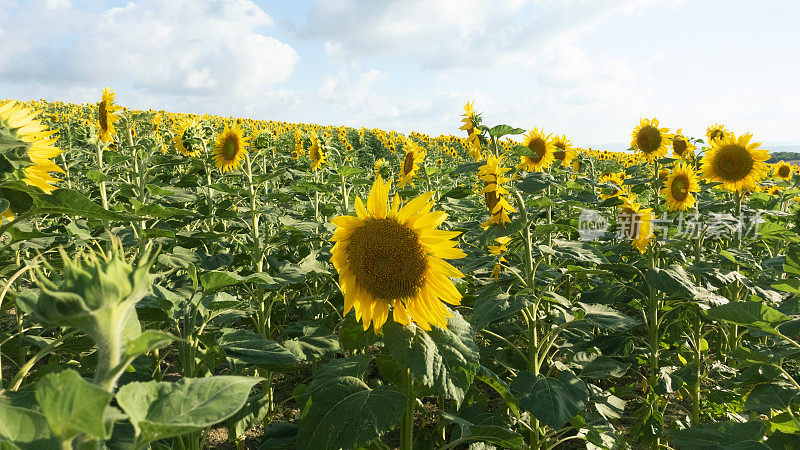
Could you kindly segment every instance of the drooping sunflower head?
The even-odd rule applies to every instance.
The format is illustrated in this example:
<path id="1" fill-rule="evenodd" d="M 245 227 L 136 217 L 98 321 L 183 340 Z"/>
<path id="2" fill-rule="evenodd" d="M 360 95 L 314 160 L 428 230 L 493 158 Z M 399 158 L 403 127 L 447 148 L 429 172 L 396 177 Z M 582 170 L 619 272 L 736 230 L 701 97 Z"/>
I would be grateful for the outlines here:
<path id="1" fill-rule="evenodd" d="M 402 188 L 409 184 L 413 187 L 414 186 L 413 179 L 416 174 L 420 164 L 423 162 L 427 152 L 425 148 L 417 144 L 410 139 L 406 139 L 404 145 L 406 152 L 402 165 L 398 182 L 398 187 Z"/>
<path id="2" fill-rule="evenodd" d="M 724 139 L 728 132 L 723 125 L 717 123 L 708 127 L 706 131 L 706 137 L 707 135 L 709 146 L 714 141 L 718 139 Z"/>
<path id="3" fill-rule="evenodd" d="M 390 207 L 388 197 L 391 181 L 384 182 L 379 174 L 371 188 L 366 207 L 357 196 L 355 203 L 357 216 L 338 216 L 331 221 L 337 227 L 331 241 L 335 241 L 331 261 L 339 274 L 339 281 L 344 297 L 344 313 L 354 309 L 356 320 L 361 320 L 366 331 L 372 323 L 376 334 L 387 320 L 391 308 L 393 320 L 405 326 L 413 322 L 426 330 L 431 330 L 431 325 L 446 327 L 446 319 L 452 315 L 442 302 L 456 305 L 460 303 L 461 295 L 450 279 L 464 277 L 460 271 L 444 260 L 465 257 L 454 239 L 461 233 L 436 229 L 447 217 L 446 213 L 438 211 L 431 212 L 433 191 L 420 195 L 400 208 L 400 197 L 396 194 Z"/>
<path id="4" fill-rule="evenodd" d="M 521 170 L 530 171 L 544 171 L 550 167 L 555 158 L 554 154 L 556 148 L 551 140 L 551 135 L 545 135 L 543 131 L 535 127 L 523 136 L 523 144 L 532 152 L 531 156 L 523 155 L 520 157 L 521 163 L 516 167 Z"/>
<path id="5" fill-rule="evenodd" d="M 774 177 L 786 180 L 790 180 L 792 175 L 792 166 L 788 164 L 782 160 L 777 164 L 776 164 L 773 170 Z"/>
<path id="6" fill-rule="evenodd" d="M 48 130 L 37 117 L 37 113 L 12 101 L 0 102 L 0 142 L 3 142 L 5 148 L 0 154 L 0 179 L 7 178 L 21 180 L 29 185 L 38 187 L 48 194 L 57 189 L 54 183 L 59 181 L 49 173 L 54 172 L 65 172 L 51 160 L 63 152 L 53 145 L 57 142 L 56 130 Z"/>
<path id="7" fill-rule="evenodd" d="M 619 209 L 618 220 L 619 234 L 625 238 L 631 240 L 632 247 L 644 253 L 649 243 L 653 236 L 651 225 L 652 217 L 652 210 L 644 208 L 639 204 L 635 202 L 636 196 L 634 195 L 620 197 L 623 202 Z"/>
<path id="8" fill-rule="evenodd" d="M 667 151 L 667 146 L 671 144 L 669 132 L 668 128 L 659 128 L 659 121 L 655 118 L 651 119 L 641 118 L 639 124 L 634 130 L 632 134 L 631 147 L 644 157 L 648 162 L 658 158 L 665 156 Z"/>
<path id="9" fill-rule="evenodd" d="M 673 153 L 675 157 L 683 159 L 687 159 L 693 157 L 696 146 L 689 141 L 686 137 L 682 135 L 682 130 L 678 129 L 676 133 L 672 138 L 672 143 Z"/>
<path id="10" fill-rule="evenodd" d="M 666 204 L 671 211 L 685 210 L 692 207 L 696 204 L 696 199 L 693 193 L 700 192 L 699 179 L 693 167 L 690 164 L 678 163 L 667 177 L 661 190 L 662 195 L 666 196 Z"/>
<path id="11" fill-rule="evenodd" d="M 215 166 L 223 172 L 238 168 L 244 155 L 248 153 L 246 148 L 248 141 L 242 134 L 242 130 L 237 126 L 230 128 L 226 125 L 224 131 L 218 135 L 216 142 L 216 146 L 213 152 L 213 159 Z"/>
<path id="12" fill-rule="evenodd" d="M 179 120 L 173 140 L 176 149 L 181 153 L 187 156 L 196 157 L 200 155 L 202 149 L 202 145 L 200 141 L 202 138 L 200 125 L 192 119 L 184 118 Z"/>
<path id="13" fill-rule="evenodd" d="M 324 151 L 321 147 L 316 133 L 311 132 L 310 137 L 312 144 L 308 151 L 309 157 L 311 160 L 311 168 L 313 172 L 320 169 L 323 164 L 327 163 L 327 156 Z"/>
<path id="14" fill-rule="evenodd" d="M 475 113 L 474 108 L 474 101 L 470 102 L 467 102 L 464 106 L 465 113 L 462 116 L 462 125 L 459 129 L 463 130 L 467 132 L 468 136 L 472 136 L 476 134 L 476 129 L 480 121 L 480 115 Z"/>
<path id="15" fill-rule="evenodd" d="M 478 176 L 483 183 L 483 189 L 479 192 L 484 194 L 485 203 L 490 214 L 490 219 L 482 224 L 485 228 L 495 225 L 505 226 L 510 220 L 509 214 L 517 211 L 508 201 L 506 197 L 509 193 L 506 184 L 510 179 L 504 174 L 512 169 L 503 166 L 503 156 L 497 157 L 493 154 L 489 154 L 485 164 L 479 168 Z"/>
<path id="16" fill-rule="evenodd" d="M 556 136 L 552 138 L 552 142 L 554 149 L 554 160 L 561 160 L 561 166 L 564 167 L 570 163 L 577 155 L 572 146 L 572 142 L 564 135 L 560 136 Z"/>
<path id="17" fill-rule="evenodd" d="M 100 140 L 103 142 L 110 142 L 115 131 L 114 125 L 120 118 L 116 111 L 122 108 L 114 104 L 115 100 L 115 93 L 109 88 L 103 88 L 101 100 L 98 104 L 98 124 L 100 132 Z"/>
<path id="18" fill-rule="evenodd" d="M 765 161 L 769 158 L 769 151 L 760 148 L 760 143 L 750 142 L 752 135 L 748 133 L 736 138 L 733 132 L 727 132 L 724 138 L 711 141 L 711 148 L 705 154 L 701 163 L 703 178 L 711 182 L 721 182 L 726 190 L 740 192 L 744 189 L 754 191 L 758 182 L 763 179 L 767 172 L 767 165 Z"/>

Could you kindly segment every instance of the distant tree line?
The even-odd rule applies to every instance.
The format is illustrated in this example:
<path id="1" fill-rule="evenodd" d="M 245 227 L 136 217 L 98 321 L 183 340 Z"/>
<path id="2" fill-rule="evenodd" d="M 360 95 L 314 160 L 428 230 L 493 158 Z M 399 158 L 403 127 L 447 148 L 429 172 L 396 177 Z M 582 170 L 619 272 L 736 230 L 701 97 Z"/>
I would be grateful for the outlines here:
<path id="1" fill-rule="evenodd" d="M 792 161 L 796 161 L 800 162 L 800 153 L 794 152 L 771 152 L 771 158 L 766 162 L 771 163 L 776 163 L 782 161 L 782 160 L 787 162 Z"/>

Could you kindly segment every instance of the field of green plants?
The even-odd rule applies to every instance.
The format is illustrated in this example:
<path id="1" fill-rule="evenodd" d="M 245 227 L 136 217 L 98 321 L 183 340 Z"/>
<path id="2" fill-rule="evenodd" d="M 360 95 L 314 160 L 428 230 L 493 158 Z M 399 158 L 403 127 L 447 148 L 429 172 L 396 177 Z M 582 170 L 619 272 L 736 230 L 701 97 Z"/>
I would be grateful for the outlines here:
<path id="1" fill-rule="evenodd" d="M 143 448 L 453 449 L 800 448 L 800 245 L 796 166 L 765 163 L 769 155 L 750 134 L 713 124 L 701 140 L 644 119 L 634 128 L 627 154 L 575 148 L 566 137 L 493 122 L 467 104 L 463 115 L 453 112 L 453 135 L 437 137 L 344 127 L 130 110 L 117 106 L 109 89 L 96 104 L 78 105 L 55 102 L 0 102 L 0 449 Z"/>

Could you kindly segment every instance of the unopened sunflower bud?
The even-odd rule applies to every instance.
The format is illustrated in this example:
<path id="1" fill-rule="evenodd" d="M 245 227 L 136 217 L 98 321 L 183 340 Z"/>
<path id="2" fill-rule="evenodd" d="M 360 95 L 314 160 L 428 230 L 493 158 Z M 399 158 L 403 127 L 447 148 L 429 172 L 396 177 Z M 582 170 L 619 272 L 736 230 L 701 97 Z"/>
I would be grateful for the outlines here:
<path id="1" fill-rule="evenodd" d="M 149 272 L 154 260 L 148 252 L 136 263 L 125 261 L 119 242 L 113 242 L 111 251 L 105 253 L 101 250 L 83 253 L 72 259 L 62 250 L 63 268 L 58 279 L 47 278 L 40 270 L 37 275 L 37 282 L 42 291 L 35 306 L 34 314 L 41 322 L 61 326 L 70 326 L 84 332 L 94 340 L 98 348 L 98 362 L 97 373 L 99 381 L 105 382 L 114 378 L 113 371 L 121 361 L 122 354 L 127 344 L 142 333 L 134 306 L 151 290 L 152 284 Z"/>

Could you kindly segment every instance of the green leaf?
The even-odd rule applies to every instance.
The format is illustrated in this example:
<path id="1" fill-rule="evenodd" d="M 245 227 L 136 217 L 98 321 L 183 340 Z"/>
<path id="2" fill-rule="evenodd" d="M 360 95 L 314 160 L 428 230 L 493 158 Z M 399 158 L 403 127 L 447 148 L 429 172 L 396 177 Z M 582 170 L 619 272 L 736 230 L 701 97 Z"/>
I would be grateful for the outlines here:
<path id="1" fill-rule="evenodd" d="M 467 197 L 471 195 L 475 192 L 473 188 L 465 186 L 458 186 L 448 191 L 441 196 L 442 200 L 446 198 L 460 199 Z"/>
<path id="2" fill-rule="evenodd" d="M 500 124 L 502 125 L 497 125 L 488 130 L 490 135 L 496 138 L 500 138 L 506 135 L 516 135 L 524 133 L 527 130 L 520 128 L 515 128 L 504 124 Z"/>
<path id="3" fill-rule="evenodd" d="M 767 414 L 773 410 L 786 411 L 798 394 L 798 390 L 788 385 L 773 383 L 768 383 L 755 386 L 748 395 L 744 405 L 744 407 L 750 410 Z"/>
<path id="4" fill-rule="evenodd" d="M 772 288 L 778 290 L 795 294 L 800 294 L 800 279 L 796 278 L 786 278 L 775 283 L 771 285 Z"/>
<path id="5" fill-rule="evenodd" d="M 348 376 L 330 380 L 314 392 L 310 398 L 307 413 L 300 419 L 297 437 L 297 448 L 309 450 L 334 450 L 342 448 L 348 449 L 363 445 L 392 429 L 399 421 L 406 407 L 406 396 L 396 388 L 391 386 L 379 386 L 373 390 L 359 379 Z"/>
<path id="6" fill-rule="evenodd" d="M 544 172 L 537 172 L 528 174 L 515 184 L 515 188 L 525 193 L 531 194 L 535 194 L 542 191 L 555 182 L 554 176 Z"/>
<path id="7" fill-rule="evenodd" d="M 595 246 L 591 245 L 587 242 L 579 241 L 570 241 L 553 239 L 553 248 L 556 256 L 563 259 L 592 264 L 603 264 L 608 262 L 603 254 Z"/>
<path id="8" fill-rule="evenodd" d="M 298 431 L 298 426 L 292 423 L 282 422 L 272 422 L 264 427 L 261 444 L 258 450 L 292 449 L 296 448 L 296 442 Z"/>
<path id="9" fill-rule="evenodd" d="M 61 440 L 71 439 L 81 433 L 85 433 L 100 439 L 105 437 L 105 427 L 103 419 L 104 412 L 113 395 L 86 381 L 74 370 L 68 369 L 61 372 L 46 375 L 36 384 L 36 398 L 51 429 Z"/>
<path id="10" fill-rule="evenodd" d="M 250 397 L 243 408 L 242 408 L 232 416 L 226 420 L 229 433 L 234 439 L 238 439 L 264 419 L 272 406 L 267 392 L 262 392 Z"/>
<path id="11" fill-rule="evenodd" d="M 588 354 L 584 352 L 576 353 L 573 361 L 574 365 L 578 367 L 577 376 L 595 379 L 617 378 L 624 375 L 627 371 L 631 364 L 627 363 L 622 363 L 612 358 L 594 354 Z"/>
<path id="12" fill-rule="evenodd" d="M 505 427 L 493 425 L 470 425 L 468 428 L 470 435 L 464 440 L 483 442 L 493 444 L 505 449 L 520 449 L 525 447 L 525 442 L 523 436 Z"/>
<path id="13" fill-rule="evenodd" d="M 557 377 L 538 377 L 527 371 L 521 371 L 511 384 L 511 388 L 519 394 L 519 405 L 539 419 L 542 424 L 547 425 L 555 430 L 559 430 L 571 419 L 584 409 L 589 398 L 589 392 L 584 382 L 568 371 L 561 371 Z"/>
<path id="14" fill-rule="evenodd" d="M 654 288 L 671 296 L 681 296 L 697 302 L 700 306 L 706 309 L 712 306 L 717 306 L 725 304 L 729 302 L 729 300 L 702 287 L 695 285 L 691 278 L 682 266 L 674 264 L 666 269 L 652 268 L 648 269 L 645 275 L 647 283 Z"/>
<path id="15" fill-rule="evenodd" d="M 149 352 L 156 349 L 162 348 L 170 344 L 173 340 L 178 339 L 176 336 L 166 332 L 155 330 L 146 330 L 136 338 L 128 342 L 125 349 L 125 355 L 130 358 Z"/>
<path id="16" fill-rule="evenodd" d="M 22 449 L 60 449 L 59 441 L 55 439 L 44 415 L 36 411 L 20 406 L 13 405 L 6 399 L 0 397 L 0 437 L 6 438 L 13 442 Z"/>
<path id="17" fill-rule="evenodd" d="M 585 312 L 584 320 L 591 325 L 601 328 L 617 331 L 625 331 L 639 325 L 638 321 L 612 308 L 603 305 L 595 304 L 587 304 L 578 302 L 580 306 Z"/>
<path id="18" fill-rule="evenodd" d="M 338 338 L 328 328 L 321 326 L 303 326 L 302 331 L 302 335 L 296 338 L 284 341 L 283 346 L 299 358 L 308 360 L 320 358 L 330 355 L 341 350 Z"/>
<path id="19" fill-rule="evenodd" d="M 245 403 L 251 388 L 262 380 L 255 378 L 232 376 L 214 376 L 207 378 L 185 378 L 175 382 L 135 382 L 122 386 L 117 393 L 117 402 L 129 417 L 136 430 L 138 443 L 146 443 L 199 430 L 223 421 L 238 411 Z"/>
<path id="20" fill-rule="evenodd" d="M 761 449 L 769 449 L 763 442 L 764 434 L 766 426 L 762 422 L 754 421 L 742 423 L 729 421 L 706 424 L 677 431 L 674 434 L 674 444 L 679 448 L 689 450 L 696 449 L 700 450 Z"/>
<path id="21" fill-rule="evenodd" d="M 434 326 L 430 333 L 413 324 L 404 327 L 392 320 L 383 327 L 385 346 L 394 360 L 402 367 L 408 367 L 415 379 L 436 392 L 454 400 L 459 404 L 463 401 L 466 392 L 472 382 L 478 363 L 479 355 L 477 347 L 474 341 L 472 328 L 457 311 L 452 311 L 453 317 L 448 319 L 447 329 Z"/>
<path id="22" fill-rule="evenodd" d="M 527 299 L 528 295 L 522 292 L 517 293 L 512 296 L 500 290 L 499 288 L 492 286 L 481 293 L 475 301 L 472 320 L 476 327 L 482 327 L 489 323 L 512 316 L 531 304 Z"/>
<path id="23" fill-rule="evenodd" d="M 200 275 L 200 281 L 206 293 L 217 289 L 235 285 L 243 281 L 243 278 L 239 275 L 233 272 L 225 271 L 209 271 L 211 272 L 206 272 Z"/>
<path id="24" fill-rule="evenodd" d="M 735 302 L 712 308 L 706 312 L 709 318 L 746 326 L 756 328 L 768 333 L 777 334 L 776 326 L 791 319 L 777 310 L 761 302 L 743 301 L 741 302 Z"/>
<path id="25" fill-rule="evenodd" d="M 217 342 L 225 353 L 227 357 L 239 363 L 263 366 L 274 371 L 282 371 L 294 367 L 300 361 L 295 355 L 275 341 L 268 340 L 249 330 L 242 329 L 238 330 L 225 329 Z"/>
<path id="26" fill-rule="evenodd" d="M 96 219 L 126 221 L 136 219 L 136 217 L 111 211 L 107 211 L 79 192 L 65 188 L 61 188 L 48 195 L 39 195 L 34 198 L 34 207 L 39 213 L 46 214 L 60 214 L 77 216 Z"/>
<path id="27" fill-rule="evenodd" d="M 364 331 L 361 323 L 355 321 L 353 314 L 348 314 L 344 319 L 338 332 L 340 345 L 343 350 L 349 351 L 366 348 L 374 344 L 378 341 L 378 336 L 370 329 Z"/>

